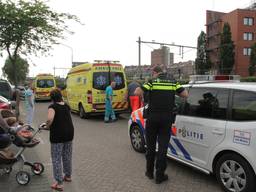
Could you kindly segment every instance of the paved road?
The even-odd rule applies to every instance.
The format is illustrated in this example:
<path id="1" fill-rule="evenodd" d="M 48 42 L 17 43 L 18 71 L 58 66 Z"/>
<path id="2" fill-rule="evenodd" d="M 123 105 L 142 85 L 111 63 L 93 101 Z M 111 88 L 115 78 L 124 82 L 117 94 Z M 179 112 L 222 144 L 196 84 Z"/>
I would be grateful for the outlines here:
<path id="1" fill-rule="evenodd" d="M 65 191 L 80 192 L 165 192 L 169 191 L 176 192 L 220 192 L 222 191 L 213 176 L 209 176 L 171 160 L 168 161 L 168 166 L 167 170 L 170 180 L 160 185 L 156 185 L 153 181 L 146 179 L 144 175 L 145 167 L 145 159 L 144 154 L 136 153 L 131 147 L 127 131 L 127 115 L 121 116 L 119 121 L 111 124 L 103 124 L 103 117 L 95 117 L 88 120 L 83 120 L 74 114 L 72 115 L 75 128 L 75 132 L 73 166 L 73 182 L 69 184 L 65 184 Z M 39 158 L 46 166 L 46 172 L 40 177 L 33 176 L 30 184 L 25 187 L 20 187 L 13 181 L 12 177 L 0 176 L 0 191 L 2 192 L 2 186 L 5 186 L 4 191 L 32 191 L 41 192 L 50 191 L 49 186 L 52 181 L 51 163 L 50 159 L 49 150 L 48 134 L 46 131 L 39 134 L 43 142 L 33 150 L 34 158 Z M 36 107 L 35 124 L 39 124 L 45 120 L 48 103 L 37 103 Z M 8 188 L 6 184 L 9 180 L 12 184 L 13 188 Z"/>

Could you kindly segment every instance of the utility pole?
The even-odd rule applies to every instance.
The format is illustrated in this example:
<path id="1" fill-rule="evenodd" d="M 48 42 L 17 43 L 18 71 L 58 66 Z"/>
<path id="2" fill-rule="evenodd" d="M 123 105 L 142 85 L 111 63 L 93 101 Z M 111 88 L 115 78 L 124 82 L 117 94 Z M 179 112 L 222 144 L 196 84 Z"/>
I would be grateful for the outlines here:
<path id="1" fill-rule="evenodd" d="M 62 45 L 70 49 L 71 53 L 71 68 L 73 65 L 73 48 L 70 46 L 66 44 L 62 43 L 59 43 Z"/>
<path id="2" fill-rule="evenodd" d="M 141 39 L 139 36 L 138 43 L 138 57 L 139 61 L 138 59 L 138 64 L 139 70 L 138 68 L 139 73 L 140 80 L 142 77 L 141 62 Z"/>
<path id="3" fill-rule="evenodd" d="M 172 43 L 173 44 L 159 42 L 151 41 L 153 42 L 145 41 L 141 41 L 140 39 L 140 43 L 151 44 L 157 44 L 161 45 L 165 46 L 163 45 L 172 46 L 179 47 L 180 49 L 180 53 L 182 56 L 183 58 L 184 52 L 184 48 L 197 49 L 197 47 L 192 46 L 180 45 Z"/>
<path id="4" fill-rule="evenodd" d="M 56 69 L 69 70 L 71 68 L 67 68 L 63 67 L 57 68 L 54 66 L 53 68 L 54 72 L 54 76 L 55 78 L 55 73 Z"/>
<path id="5" fill-rule="evenodd" d="M 166 43 L 151 41 L 152 42 L 146 41 L 141 41 L 141 40 L 140 36 L 137 42 L 138 42 L 139 55 L 138 56 L 139 60 L 138 64 L 139 70 L 138 70 L 139 72 L 140 78 L 142 74 L 141 67 L 141 43 L 150 44 L 156 44 L 164 46 L 166 45 L 169 46 L 179 47 L 180 53 L 179 53 L 183 59 L 184 53 L 184 48 L 197 49 L 197 47 L 192 46 L 180 45 L 172 43 L 170 44 L 171 43 Z"/>

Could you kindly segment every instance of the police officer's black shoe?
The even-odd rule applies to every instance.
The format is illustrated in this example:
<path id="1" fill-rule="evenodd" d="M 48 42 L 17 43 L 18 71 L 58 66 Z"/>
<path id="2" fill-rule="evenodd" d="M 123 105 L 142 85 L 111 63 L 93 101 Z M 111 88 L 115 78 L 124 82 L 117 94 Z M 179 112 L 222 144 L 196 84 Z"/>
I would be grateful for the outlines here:
<path id="1" fill-rule="evenodd" d="M 166 174 L 161 175 L 163 176 L 156 176 L 156 181 L 155 179 L 156 184 L 159 184 L 163 182 L 168 180 L 168 175 Z"/>
<path id="2" fill-rule="evenodd" d="M 153 173 L 146 171 L 145 173 L 145 177 L 146 176 L 150 179 L 154 179 L 154 177 Z"/>

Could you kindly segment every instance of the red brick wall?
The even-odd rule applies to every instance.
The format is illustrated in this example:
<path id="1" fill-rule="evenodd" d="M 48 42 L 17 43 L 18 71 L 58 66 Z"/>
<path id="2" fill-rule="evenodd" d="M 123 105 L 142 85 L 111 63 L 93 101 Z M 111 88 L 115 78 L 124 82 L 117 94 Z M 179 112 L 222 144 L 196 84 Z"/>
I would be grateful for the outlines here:
<path id="1" fill-rule="evenodd" d="M 248 76 L 249 56 L 244 56 L 243 53 L 243 48 L 248 47 L 248 48 L 252 46 L 256 41 L 256 10 L 237 9 L 229 13 L 221 15 L 222 22 L 221 33 L 224 23 L 227 22 L 230 24 L 232 35 L 232 40 L 234 41 L 235 47 L 235 61 L 234 70 L 235 74 L 237 74 L 243 76 Z M 243 21 L 244 17 L 249 17 L 254 18 L 254 22 L 253 26 L 248 26 L 243 24 Z M 251 32 L 255 35 L 253 35 L 253 40 L 251 41 L 247 41 L 243 39 L 243 34 L 246 32 Z M 208 17 L 209 17 L 209 13 L 207 11 L 207 22 L 211 21 Z M 220 12 L 216 12 L 216 16 L 220 16 Z M 211 31 L 207 30 L 207 36 Z M 213 13 L 210 14 L 214 14 L 214 11 Z"/>

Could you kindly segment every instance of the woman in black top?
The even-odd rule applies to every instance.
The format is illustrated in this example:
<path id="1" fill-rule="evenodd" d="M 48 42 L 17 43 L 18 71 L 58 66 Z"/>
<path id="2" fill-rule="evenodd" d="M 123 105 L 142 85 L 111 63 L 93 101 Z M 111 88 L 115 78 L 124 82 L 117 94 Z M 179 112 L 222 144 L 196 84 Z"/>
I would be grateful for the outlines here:
<path id="1" fill-rule="evenodd" d="M 58 89 L 55 89 L 50 92 L 51 99 L 53 102 L 48 108 L 48 115 L 46 125 L 46 129 L 50 130 L 51 154 L 52 158 L 53 170 L 54 179 L 57 181 L 52 184 L 51 188 L 59 191 L 63 191 L 63 181 L 71 182 L 72 166 L 72 142 L 74 134 L 74 129 L 71 117 L 70 111 L 70 107 L 65 103 L 63 101 L 61 93 Z M 63 173 L 62 170 L 62 164 L 63 166 Z M 64 172 L 64 177 L 62 176 Z"/>

